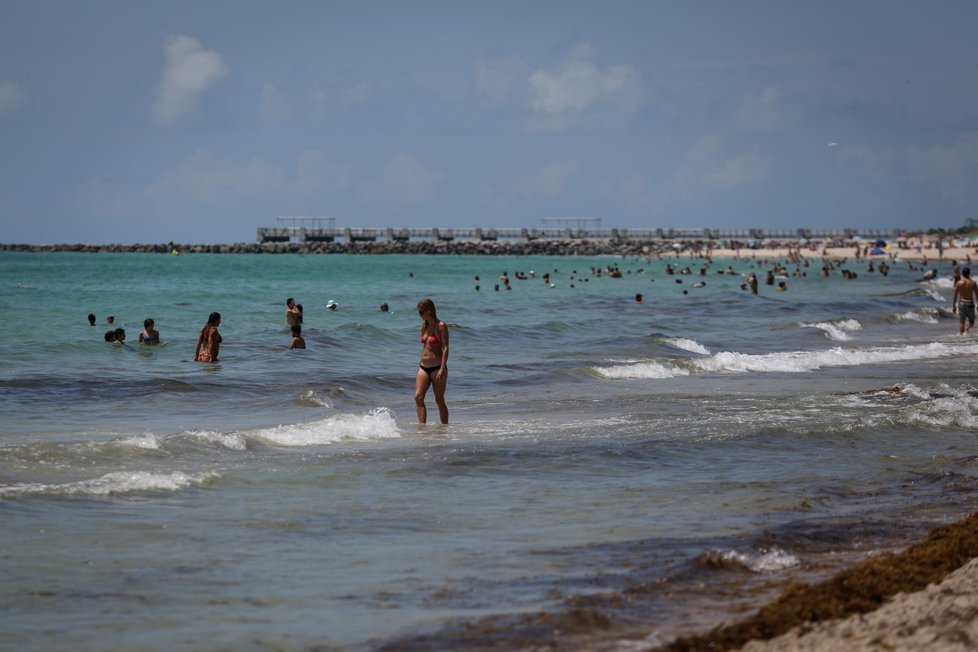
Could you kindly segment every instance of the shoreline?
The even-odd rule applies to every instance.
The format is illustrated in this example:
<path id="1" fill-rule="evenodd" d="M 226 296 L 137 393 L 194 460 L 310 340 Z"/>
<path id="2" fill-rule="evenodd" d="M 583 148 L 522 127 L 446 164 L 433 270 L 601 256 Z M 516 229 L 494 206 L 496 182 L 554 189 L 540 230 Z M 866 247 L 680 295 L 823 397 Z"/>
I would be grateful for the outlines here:
<path id="1" fill-rule="evenodd" d="M 45 252 L 193 254 L 358 254 L 373 255 L 396 254 L 428 255 L 539 256 L 603 256 L 679 258 L 709 258 L 743 260 L 788 259 L 794 256 L 810 260 L 834 259 L 856 259 L 857 248 L 861 248 L 862 260 L 917 262 L 940 262 L 978 257 L 978 246 L 937 248 L 888 247 L 882 254 L 869 254 L 870 247 L 864 243 L 854 241 L 841 247 L 824 247 L 800 246 L 796 243 L 775 241 L 751 247 L 729 248 L 713 248 L 701 241 L 683 240 L 655 241 L 563 239 L 516 242 L 482 241 L 405 241 L 303 242 L 209 244 L 47 244 L 43 245 L 0 243 L 0 252 L 40 253 Z"/>
<path id="2" fill-rule="evenodd" d="M 811 584 L 792 583 L 784 587 L 778 596 L 746 618 L 728 625 L 720 625 L 708 632 L 679 638 L 668 644 L 655 648 L 656 652 L 677 652 L 739 650 L 746 652 L 784 652 L 854 650 L 970 650 L 978 635 L 978 516 L 976 512 L 956 522 L 934 528 L 925 539 L 900 552 L 872 557 L 842 571 L 823 581 Z"/>

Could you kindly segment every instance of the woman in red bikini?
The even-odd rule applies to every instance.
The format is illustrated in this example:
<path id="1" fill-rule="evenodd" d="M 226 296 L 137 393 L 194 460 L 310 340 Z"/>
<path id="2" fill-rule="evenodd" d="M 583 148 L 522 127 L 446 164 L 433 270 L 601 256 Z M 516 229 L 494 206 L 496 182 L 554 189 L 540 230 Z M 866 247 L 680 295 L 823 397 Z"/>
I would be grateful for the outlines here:
<path id="1" fill-rule="evenodd" d="M 449 343 L 448 326 L 438 319 L 433 301 L 426 298 L 418 303 L 418 312 L 423 320 L 420 333 L 420 338 L 423 346 L 419 368 L 416 377 L 415 400 L 419 423 L 426 423 L 427 413 L 424 399 L 430 385 L 434 388 L 434 393 L 442 424 L 448 424 L 448 409 L 445 400 L 448 373 L 447 366 Z"/>
<path id="2" fill-rule="evenodd" d="M 218 362 L 218 355 L 222 338 L 218 330 L 221 320 L 220 314 L 216 312 L 212 312 L 209 317 L 207 322 L 201 331 L 197 341 L 194 360 L 200 362 Z"/>

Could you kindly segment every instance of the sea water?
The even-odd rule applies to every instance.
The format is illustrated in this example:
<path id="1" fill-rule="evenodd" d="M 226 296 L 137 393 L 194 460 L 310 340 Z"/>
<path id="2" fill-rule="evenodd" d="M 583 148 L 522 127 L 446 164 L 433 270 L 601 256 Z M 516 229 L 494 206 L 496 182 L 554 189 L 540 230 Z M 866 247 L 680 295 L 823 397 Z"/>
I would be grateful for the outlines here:
<path id="1" fill-rule="evenodd" d="M 973 509 L 978 483 L 978 391 L 973 384 L 978 338 L 958 336 L 946 277 L 926 282 L 900 262 L 884 277 L 849 259 L 856 280 L 820 276 L 817 260 L 786 280 L 786 293 L 764 284 L 765 260 L 717 260 L 701 275 L 702 260 L 564 257 L 3 253 L 0 257 L 0 643 L 3 649 L 241 650 L 522 648 L 547 643 L 577 649 L 642 649 L 743 614 L 787 580 L 823 577 L 847 562 L 904 545 Z M 450 332 L 447 397 L 452 423 L 418 425 L 413 396 L 420 351 L 417 301 L 431 297 Z M 220 363 L 193 363 L 196 336 L 212 310 L 222 313 Z M 288 296 L 303 304 L 306 350 L 292 350 L 283 311 Z M 142 347 L 136 339 L 144 318 L 154 318 L 164 344 Z M 104 342 L 108 314 L 127 332 L 125 347 Z M 741 288 L 750 271 L 762 278 L 759 296 Z M 692 275 L 666 275 L 665 265 L 692 267 Z M 428 414 L 438 420 L 429 391 Z"/>

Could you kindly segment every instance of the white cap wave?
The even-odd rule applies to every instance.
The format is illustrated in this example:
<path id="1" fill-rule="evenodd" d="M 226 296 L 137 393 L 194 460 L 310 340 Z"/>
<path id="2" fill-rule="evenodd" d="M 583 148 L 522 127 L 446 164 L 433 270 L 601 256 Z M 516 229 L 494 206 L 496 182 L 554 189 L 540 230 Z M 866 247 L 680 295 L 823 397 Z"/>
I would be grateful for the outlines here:
<path id="1" fill-rule="evenodd" d="M 854 319 L 847 319 L 828 322 L 806 323 L 801 323 L 800 326 L 804 328 L 815 328 L 824 331 L 827 337 L 834 341 L 848 341 L 852 339 L 848 332 L 860 330 L 863 328 L 860 322 Z"/>
<path id="2" fill-rule="evenodd" d="M 24 483 L 0 487 L 0 498 L 36 495 L 76 495 L 103 496 L 139 492 L 162 491 L 175 491 L 196 485 L 204 485 L 222 476 L 214 472 L 207 472 L 193 475 L 179 472 L 165 474 L 137 471 L 135 472 L 112 472 L 93 479 L 60 484 Z"/>
<path id="3" fill-rule="evenodd" d="M 889 347 L 851 348 L 836 347 L 818 351 L 792 351 L 758 354 L 752 354 L 724 351 L 712 355 L 672 361 L 646 361 L 595 368 L 599 375 L 612 379 L 648 379 L 671 378 L 689 374 L 690 370 L 704 372 L 780 372 L 797 373 L 808 372 L 826 367 L 855 366 L 919 360 L 934 360 L 954 356 L 978 354 L 978 344 L 959 345 L 935 342 L 926 344 Z"/>
<path id="4" fill-rule="evenodd" d="M 336 414 L 325 419 L 304 423 L 282 425 L 253 432 L 248 435 L 282 446 L 306 446 L 333 443 L 344 440 L 369 440 L 401 437 L 390 409 L 381 407 L 372 410 L 366 414 Z"/>

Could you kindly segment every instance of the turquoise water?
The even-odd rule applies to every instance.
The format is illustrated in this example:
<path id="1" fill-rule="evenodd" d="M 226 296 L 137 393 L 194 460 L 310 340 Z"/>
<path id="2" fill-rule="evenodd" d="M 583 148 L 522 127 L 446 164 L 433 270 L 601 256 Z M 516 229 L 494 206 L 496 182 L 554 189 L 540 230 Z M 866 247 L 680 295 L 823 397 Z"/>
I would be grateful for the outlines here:
<path id="1" fill-rule="evenodd" d="M 824 574 L 848 560 L 902 545 L 931 526 L 969 513 L 975 497 L 977 401 L 971 377 L 978 344 L 940 311 L 950 305 L 951 281 L 918 282 L 921 273 L 898 263 L 887 278 L 849 260 L 859 279 L 821 278 L 815 262 L 781 294 L 764 285 L 762 261 L 718 260 L 701 276 L 702 261 L 605 258 L 0 253 L 0 417 L 0 605 L 7 644 L 18 650 L 119 649 L 510 649 L 549 642 L 584 650 L 612 639 L 641 639 L 638 649 L 729 617 L 730 605 L 767 596 L 751 588 Z M 450 329 L 449 426 L 416 424 L 412 387 L 419 357 L 417 301 L 432 297 Z M 212 310 L 222 313 L 220 364 L 193 363 L 195 337 Z M 283 312 L 287 296 L 303 304 L 306 351 L 291 351 Z M 141 347 L 136 340 L 145 317 L 154 317 L 164 345 Z M 103 342 L 107 314 L 128 332 L 124 348 Z M 750 270 L 763 278 L 759 297 L 740 288 Z M 666 262 L 693 270 L 689 276 L 665 274 Z M 621 279 L 590 271 L 618 265 Z M 513 290 L 492 289 L 506 271 Z"/>

